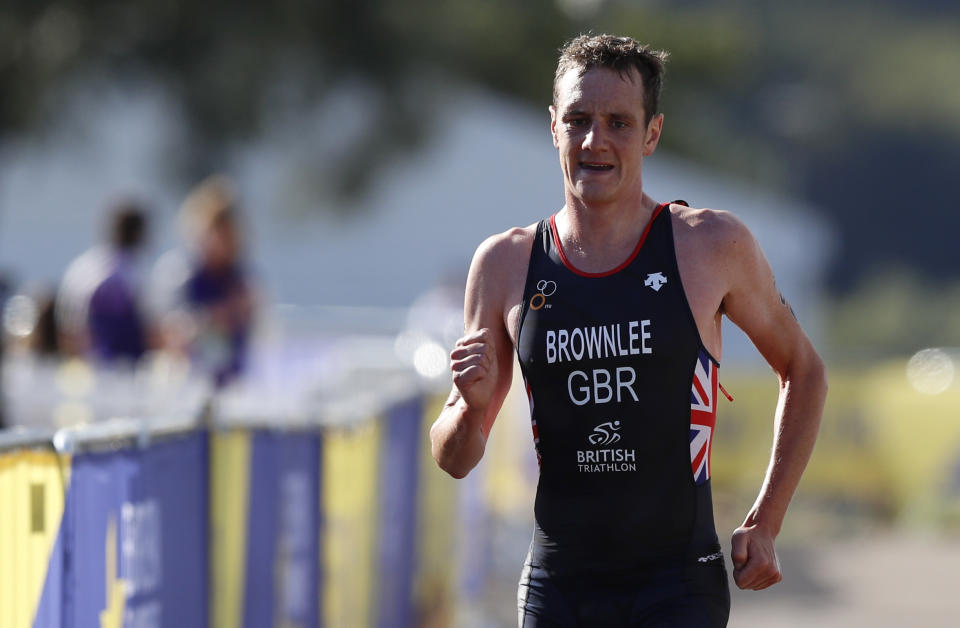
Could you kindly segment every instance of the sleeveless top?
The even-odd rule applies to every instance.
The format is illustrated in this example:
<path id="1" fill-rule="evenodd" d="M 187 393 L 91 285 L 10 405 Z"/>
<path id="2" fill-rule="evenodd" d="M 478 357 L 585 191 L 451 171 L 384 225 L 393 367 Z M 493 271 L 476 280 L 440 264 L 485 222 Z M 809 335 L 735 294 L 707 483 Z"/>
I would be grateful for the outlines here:
<path id="1" fill-rule="evenodd" d="M 669 204 L 658 205 L 631 256 L 617 268 L 600 274 L 578 271 L 565 257 L 553 218 L 539 222 L 530 259 L 519 323 L 517 352 L 528 395 L 540 473 L 535 504 L 535 528 L 530 560 L 550 571 L 607 572 L 669 565 L 717 552 L 719 547 L 714 526 L 710 482 L 710 454 L 716 411 L 718 362 L 705 350 L 678 274 Z"/>

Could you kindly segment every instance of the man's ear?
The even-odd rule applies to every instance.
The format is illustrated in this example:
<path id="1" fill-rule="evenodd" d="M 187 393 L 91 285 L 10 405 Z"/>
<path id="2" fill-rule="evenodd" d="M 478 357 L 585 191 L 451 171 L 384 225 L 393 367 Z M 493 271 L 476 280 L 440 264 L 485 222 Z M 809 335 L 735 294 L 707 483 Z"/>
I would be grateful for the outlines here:
<path id="1" fill-rule="evenodd" d="M 559 149 L 559 145 L 556 126 L 557 126 L 557 113 L 556 109 L 554 105 L 550 105 L 548 109 L 550 114 L 550 128 L 554 146 Z"/>
<path id="2" fill-rule="evenodd" d="M 664 116 L 661 112 L 652 118 L 647 128 L 644 143 L 643 156 L 649 156 L 655 151 L 661 136 Z"/>

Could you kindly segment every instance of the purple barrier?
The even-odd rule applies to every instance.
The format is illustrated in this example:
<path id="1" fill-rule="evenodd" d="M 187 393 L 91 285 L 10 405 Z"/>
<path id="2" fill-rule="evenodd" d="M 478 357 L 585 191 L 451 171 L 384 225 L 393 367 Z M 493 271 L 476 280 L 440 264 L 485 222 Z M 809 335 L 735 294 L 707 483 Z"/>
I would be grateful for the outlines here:
<path id="1" fill-rule="evenodd" d="M 306 432 L 272 432 L 258 431 L 251 435 L 252 446 L 247 527 L 247 546 L 243 625 L 249 628 L 261 626 L 294 626 L 306 628 L 319 626 L 319 558 L 320 438 L 318 434 Z"/>
<path id="2" fill-rule="evenodd" d="M 413 625 L 413 588 L 415 576 L 417 498 L 422 413 L 422 399 L 416 398 L 393 407 L 385 416 L 381 455 L 380 496 L 379 575 L 378 624 L 381 628 L 406 628 Z"/>
<path id="3" fill-rule="evenodd" d="M 64 624 L 69 628 L 137 626 L 175 626 L 179 628 L 201 628 L 207 625 L 208 574 L 207 543 L 207 438 L 204 432 L 197 432 L 164 438 L 146 447 L 74 455 L 62 533 L 64 543 L 63 588 Z"/>

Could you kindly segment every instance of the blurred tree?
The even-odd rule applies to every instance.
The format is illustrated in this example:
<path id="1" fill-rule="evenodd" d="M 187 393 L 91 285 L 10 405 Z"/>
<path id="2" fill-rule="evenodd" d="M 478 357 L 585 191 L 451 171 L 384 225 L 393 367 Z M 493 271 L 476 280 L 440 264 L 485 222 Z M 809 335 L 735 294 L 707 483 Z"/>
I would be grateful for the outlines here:
<path id="1" fill-rule="evenodd" d="M 902 269 L 889 269 L 875 274 L 860 284 L 854 291 L 836 302 L 829 318 L 827 345 L 834 360 L 875 359 L 879 357 L 909 355 L 928 347 L 960 347 L 960 282 L 943 285 L 926 280 L 915 272 Z"/>
<path id="2" fill-rule="evenodd" d="M 954 75 L 960 63 L 960 5 L 946 0 L 871 0 L 788 2 L 719 1 L 537 0 L 524 1 L 390 0 L 276 0 L 268 5 L 247 0 L 188 3 L 182 0 L 10 0 L 0 5 L 0 136 L 42 127 L 63 105 L 63 84 L 94 78 L 133 83 L 143 76 L 162 84 L 179 104 L 190 125 L 190 160 L 180 165 L 185 179 L 194 180 L 214 169 L 233 145 L 261 132 L 272 116 L 301 113 L 335 96 L 344 85 L 360 82 L 370 121 L 322 168 L 308 172 L 315 185 L 349 198 L 361 193 L 380 167 L 423 139 L 432 128 L 431 105 L 418 83 L 457 77 L 543 107 L 549 100 L 556 49 L 566 38 L 589 29 L 630 34 L 673 52 L 663 104 L 669 118 L 664 147 L 751 182 L 800 196 L 827 210 L 841 228 L 845 250 L 833 273 L 832 286 L 848 291 L 877 264 L 906 262 L 930 276 L 960 278 L 960 261 L 943 248 L 943 235 L 960 230 L 960 213 L 938 211 L 953 198 L 949 167 L 960 153 L 960 86 Z M 916 238 L 906 239 L 899 216 L 908 206 Z"/>
<path id="3" fill-rule="evenodd" d="M 389 3 L 366 0 L 314 2 L 303 0 L 278 0 L 268 6 L 248 1 L 189 3 L 182 0 L 131 0 L 127 2 L 57 0 L 42 2 L 13 1 L 0 5 L 0 135 L 41 126 L 58 112 L 58 89 L 70 80 L 96 77 L 123 83 L 144 76 L 162 83 L 180 104 L 190 123 L 191 151 L 196 163 L 183 164 L 191 180 L 217 166 L 230 143 L 258 134 L 279 90 L 288 109 L 315 105 L 344 82 L 361 80 L 368 89 L 373 118 L 345 155 L 339 156 L 325 181 L 346 195 L 359 191 L 374 172 L 398 150 L 420 140 L 431 121 L 408 87 L 426 70 L 438 69 L 467 75 L 501 90 L 529 97 L 535 88 L 542 98 L 548 94 L 555 47 L 574 30 L 550 1 L 515 3 L 503 1 L 464 3 L 458 1 Z M 536 34 L 537 44 L 528 45 L 531 32 Z"/>

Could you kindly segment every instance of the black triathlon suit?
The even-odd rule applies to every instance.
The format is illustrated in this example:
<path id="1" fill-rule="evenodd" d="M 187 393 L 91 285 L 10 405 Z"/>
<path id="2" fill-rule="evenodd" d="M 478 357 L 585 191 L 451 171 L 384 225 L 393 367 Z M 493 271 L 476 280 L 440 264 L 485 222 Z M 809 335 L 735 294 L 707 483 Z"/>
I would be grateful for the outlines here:
<path id="1" fill-rule="evenodd" d="M 517 351 L 529 398 L 540 473 L 535 505 L 535 531 L 518 590 L 519 626 L 644 626 L 692 628 L 726 626 L 730 600 L 725 568 L 714 526 L 710 482 L 710 456 L 718 390 L 718 364 L 703 345 L 679 277 L 669 205 L 658 206 L 630 258 L 608 273 L 585 273 L 566 260 L 553 218 L 539 222 L 529 264 L 520 316 Z"/>

